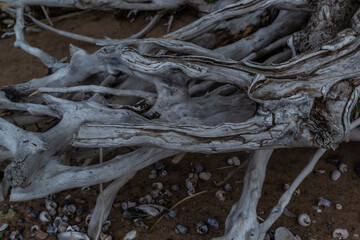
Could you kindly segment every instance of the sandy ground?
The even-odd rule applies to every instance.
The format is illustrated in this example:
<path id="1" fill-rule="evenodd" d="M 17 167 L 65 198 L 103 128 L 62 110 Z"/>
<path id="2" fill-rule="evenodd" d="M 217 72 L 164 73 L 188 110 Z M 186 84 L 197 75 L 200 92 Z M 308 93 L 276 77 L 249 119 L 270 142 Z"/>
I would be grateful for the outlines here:
<path id="1" fill-rule="evenodd" d="M 239 199 L 242 189 L 242 180 L 246 170 L 241 170 L 227 182 L 232 186 L 232 190 L 225 194 L 226 200 L 222 203 L 215 198 L 215 192 L 220 189 L 213 184 L 213 180 L 219 181 L 223 179 L 231 169 L 215 170 L 227 166 L 226 159 L 234 154 L 244 161 L 248 154 L 240 153 L 216 155 L 189 154 L 178 164 L 173 164 L 169 159 L 164 162 L 169 175 L 151 181 L 147 177 L 153 167 L 151 166 L 138 172 L 136 176 L 123 187 L 116 198 L 115 203 L 126 201 L 137 201 L 141 197 L 152 190 L 152 183 L 161 181 L 167 189 L 174 183 L 180 184 L 180 190 L 173 193 L 169 207 L 186 196 L 185 180 L 195 164 L 200 163 L 213 175 L 209 182 L 200 181 L 197 187 L 198 192 L 207 190 L 208 192 L 187 201 L 176 208 L 178 212 L 176 218 L 164 219 L 156 226 L 155 230 L 151 233 L 139 227 L 134 227 L 130 221 L 122 217 L 122 210 L 114 207 L 110 214 L 111 225 L 109 232 L 115 240 L 121 239 L 129 231 L 134 229 L 138 231 L 138 239 L 155 239 L 159 240 L 182 239 L 209 239 L 223 234 L 225 219 L 233 204 Z M 300 194 L 293 197 L 287 209 L 296 214 L 308 213 L 313 221 L 309 227 L 301 227 L 295 218 L 291 218 L 283 215 L 272 227 L 271 231 L 280 226 L 285 226 L 303 239 L 315 238 L 319 240 L 332 239 L 331 235 L 335 228 L 346 228 L 350 233 L 350 238 L 356 239 L 352 234 L 360 234 L 360 178 L 355 174 L 354 167 L 355 163 L 360 161 L 359 156 L 359 143 L 348 143 L 341 146 L 336 152 L 330 150 L 316 165 L 315 170 L 324 169 L 325 173 L 321 174 L 315 171 L 309 175 L 300 187 Z M 270 161 L 259 207 L 264 212 L 259 216 L 265 219 L 283 192 L 283 185 L 292 181 L 305 165 L 316 149 L 284 149 L 275 151 Z M 114 14 L 109 12 L 93 12 L 55 23 L 56 28 L 96 37 L 125 38 L 141 30 L 145 25 L 145 13 L 139 14 L 130 24 L 129 19 L 116 19 Z M 0 63 L 1 67 L 0 82 L 2 86 L 26 81 L 47 74 L 47 69 L 35 58 L 13 47 L 14 37 L 0 40 Z M 14 204 L 7 202 L 1 204 L 0 210 L 4 211 L 0 218 L 0 225 L 6 222 L 11 225 L 3 234 L 16 229 L 22 232 L 24 239 L 30 239 L 30 229 L 33 224 L 40 224 L 44 231 L 47 225 L 25 213 L 26 207 L 31 206 L 38 212 L 44 209 L 44 199 Z M 44 31 L 40 33 L 26 33 L 26 39 L 31 45 L 39 47 L 58 59 L 69 57 L 68 48 L 70 43 L 85 49 L 90 52 L 96 51 L 100 47 L 67 39 L 48 32 Z M 96 200 L 98 186 L 92 186 L 90 191 L 84 193 L 77 189 L 61 192 L 56 202 L 62 207 L 65 197 L 71 195 L 68 199 L 78 207 L 81 205 L 75 202 L 76 197 L 84 199 L 89 209 L 94 207 Z M 325 163 L 324 158 L 338 153 L 348 165 L 349 171 L 342 176 L 336 181 L 331 180 L 330 176 L 331 172 L 336 167 Z M 196 222 L 205 220 L 209 217 L 217 217 L 220 222 L 220 230 L 211 230 L 205 235 L 199 235 L 196 231 Z M 176 15 L 172 31 L 196 19 L 195 13 L 188 11 L 183 11 Z M 317 204 L 317 200 L 320 196 L 332 201 L 332 205 L 321 213 L 317 213 L 312 207 Z M 156 37 L 165 34 L 166 28 L 165 24 L 168 19 L 164 19 L 158 25 L 147 37 Z M 174 232 L 174 228 L 178 223 L 189 227 L 189 233 L 185 235 L 179 235 Z M 86 226 L 84 220 L 89 210 L 81 215 L 82 221 L 76 224 L 81 228 Z M 343 210 L 335 210 L 335 203 L 342 204 Z M 148 219 L 147 224 L 151 226 L 157 219 Z M 3 217 L 12 208 L 15 214 Z M 75 219 L 70 219 L 71 223 L 75 225 Z"/>

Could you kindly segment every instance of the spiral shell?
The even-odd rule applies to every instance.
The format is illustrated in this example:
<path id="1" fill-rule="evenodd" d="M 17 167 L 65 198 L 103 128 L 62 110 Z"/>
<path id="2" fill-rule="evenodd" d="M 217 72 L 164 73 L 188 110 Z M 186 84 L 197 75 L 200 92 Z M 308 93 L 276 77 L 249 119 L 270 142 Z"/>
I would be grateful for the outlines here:
<path id="1" fill-rule="evenodd" d="M 225 191 L 221 190 L 218 190 L 215 194 L 216 198 L 220 201 L 222 202 L 225 201 L 226 197 L 224 195 Z"/>
<path id="2" fill-rule="evenodd" d="M 310 216 L 304 213 L 302 214 L 300 214 L 298 218 L 298 223 L 302 226 L 306 227 L 310 225 L 311 221 Z"/>
<path id="3" fill-rule="evenodd" d="M 349 237 L 349 233 L 347 229 L 343 229 L 337 228 L 339 229 L 335 229 L 332 235 L 334 239 L 335 238 L 342 239 L 347 239 Z"/>
<path id="4" fill-rule="evenodd" d="M 187 234 L 188 230 L 188 229 L 187 227 L 180 224 L 178 224 L 175 229 L 175 232 L 178 234 L 183 234 L 183 235 Z"/>
<path id="5" fill-rule="evenodd" d="M 241 163 L 238 157 L 234 156 L 230 157 L 227 161 L 228 165 L 240 166 Z"/>
<path id="6" fill-rule="evenodd" d="M 71 204 L 69 205 L 65 205 L 63 208 L 63 213 L 66 215 L 73 215 L 75 213 L 76 209 L 75 205 Z"/>
<path id="7" fill-rule="evenodd" d="M 318 207 L 322 206 L 326 207 L 330 207 L 331 205 L 331 201 L 328 200 L 322 197 L 319 197 Z"/>
<path id="8" fill-rule="evenodd" d="M 54 201 L 49 199 L 45 199 L 45 205 L 47 210 L 55 210 L 57 207 L 56 201 L 55 203 Z"/>
<path id="9" fill-rule="evenodd" d="M 342 173 L 344 173 L 348 171 L 348 169 L 347 164 L 343 163 L 342 162 L 339 166 L 339 171 Z"/>
<path id="10" fill-rule="evenodd" d="M 211 229 L 219 229 L 219 225 L 220 225 L 218 220 L 215 218 L 208 218 L 206 222 L 207 222 L 207 223 Z"/>
<path id="11" fill-rule="evenodd" d="M 47 211 L 43 211 L 40 213 L 40 217 L 39 217 L 42 222 L 46 223 L 51 221 L 51 217 L 49 213 Z"/>
<path id="12" fill-rule="evenodd" d="M 156 182 L 152 184 L 152 187 L 158 190 L 162 190 L 163 188 L 163 183 L 159 182 Z"/>
<path id="13" fill-rule="evenodd" d="M 19 236 L 21 236 L 19 231 L 17 230 L 13 231 L 9 234 L 11 235 L 8 237 L 12 240 L 19 239 Z M 22 237 L 21 238 L 22 240 Z"/>
<path id="14" fill-rule="evenodd" d="M 332 170 L 331 176 L 332 180 L 336 181 L 337 180 L 340 178 L 341 174 L 342 173 L 338 170 L 334 170 L 333 172 Z"/>
<path id="15" fill-rule="evenodd" d="M 203 235 L 207 233 L 208 231 L 208 227 L 205 223 L 201 221 L 202 222 L 198 222 L 196 227 L 196 231 L 200 234 Z"/>
<path id="16" fill-rule="evenodd" d="M 31 232 L 30 230 L 31 234 L 31 237 L 35 237 L 36 233 L 36 232 L 40 230 L 40 226 L 38 225 L 33 225 L 31 228 Z"/>

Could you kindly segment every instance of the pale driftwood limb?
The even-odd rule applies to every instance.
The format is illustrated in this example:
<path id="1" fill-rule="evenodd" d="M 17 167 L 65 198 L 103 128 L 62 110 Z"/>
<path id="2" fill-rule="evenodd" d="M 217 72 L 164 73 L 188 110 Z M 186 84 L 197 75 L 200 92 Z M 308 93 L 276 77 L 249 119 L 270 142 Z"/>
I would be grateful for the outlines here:
<path id="1" fill-rule="evenodd" d="M 304 9 L 303 7 L 309 9 L 306 1 L 300 0 L 293 1 L 287 0 L 267 0 L 263 1 L 240 1 L 234 4 L 229 5 L 224 8 L 209 14 L 190 24 L 172 33 L 165 35 L 166 38 L 179 39 L 177 40 L 189 41 L 194 38 L 203 34 L 213 29 L 220 23 L 226 20 L 240 17 L 262 9 L 265 9 L 273 5 L 277 4 L 281 4 L 288 7 L 295 8 L 299 10 Z"/>
<path id="2" fill-rule="evenodd" d="M 99 86 L 93 85 L 87 85 L 83 86 L 77 86 L 65 88 L 56 88 L 42 87 L 38 89 L 39 92 L 46 93 L 62 93 L 83 92 L 92 92 L 96 93 L 109 94 L 117 96 L 133 96 L 143 98 L 152 101 L 156 98 L 156 94 L 149 92 L 142 91 L 138 90 L 127 90 L 117 89 Z"/>
<path id="3" fill-rule="evenodd" d="M 105 220 L 108 214 L 107 213 L 105 217 L 105 211 L 110 209 L 109 205 L 107 208 L 109 209 L 106 209 L 105 202 L 105 197 L 103 191 L 103 184 L 101 181 L 100 186 L 100 194 L 97 199 L 102 207 L 100 209 L 100 213 L 98 213 L 98 219 L 93 219 L 93 222 L 98 222 L 98 224 L 94 226 L 92 226 L 93 229 L 90 228 L 90 225 L 88 231 L 95 230 L 96 230 L 89 236 L 94 237 L 95 234 L 95 240 L 99 240 L 100 234 L 102 233 L 102 229 L 103 223 Z M 103 162 L 103 148 L 100 148 L 100 164 L 104 163 Z M 113 201 L 113 199 L 108 199 L 111 200 L 110 207 Z M 113 193 L 114 197 L 117 195 Z"/>
<path id="4" fill-rule="evenodd" d="M 246 57 L 241 60 L 246 61 L 252 61 L 256 59 L 260 58 L 282 47 L 286 46 L 287 42 L 287 41 L 289 38 L 289 36 L 285 36 L 272 43 L 265 47 L 257 51 L 250 54 Z"/>
<path id="5" fill-rule="evenodd" d="M 283 10 L 279 14 L 275 21 L 270 25 L 266 27 L 260 29 L 249 37 L 242 39 L 236 42 L 223 47 L 218 48 L 215 51 L 222 54 L 227 57 L 236 60 L 240 60 L 252 53 L 256 52 L 281 38 L 299 30 L 306 21 L 307 14 L 299 12 L 291 12 Z"/>
<path id="6" fill-rule="evenodd" d="M 115 180 L 105 189 L 103 193 L 99 195 L 97 199 L 95 208 L 92 214 L 88 229 L 88 233 L 90 237 L 95 238 L 97 232 L 101 232 L 101 229 L 103 224 L 107 218 L 109 214 L 114 200 L 118 192 L 124 184 L 125 184 L 134 176 L 136 172 L 130 172 L 122 177 Z M 103 199 L 103 201 L 100 200 Z"/>
<path id="7" fill-rule="evenodd" d="M 141 38 L 143 37 L 153 29 L 156 25 L 163 15 L 165 13 L 157 13 L 151 20 L 145 28 L 144 28 L 139 32 L 135 34 L 130 37 L 132 39 Z"/>
<path id="8" fill-rule="evenodd" d="M 265 222 L 261 223 L 259 227 L 261 232 L 265 235 L 266 232 L 271 226 L 281 215 L 285 208 L 289 202 L 294 192 L 305 178 L 311 173 L 314 167 L 323 154 L 326 152 L 326 149 L 319 149 L 310 160 L 308 164 L 306 166 L 291 184 L 289 189 L 285 191 L 286 192 L 282 195 L 277 204 L 272 210 Z"/>
<path id="9" fill-rule="evenodd" d="M 50 69 L 56 69 L 60 68 L 64 66 L 64 64 L 59 62 L 59 61 L 41 50 L 37 48 L 30 46 L 25 40 L 23 29 L 24 29 L 24 9 L 23 5 L 20 5 L 16 10 L 16 23 L 14 27 L 14 29 L 16 36 L 16 40 L 14 44 L 15 47 L 19 47 L 29 54 L 34 56 L 40 59 L 43 63 L 45 65 Z"/>
<path id="10" fill-rule="evenodd" d="M 213 239 L 220 240 L 259 240 L 264 238 L 266 232 L 259 231 L 259 223 L 257 220 L 257 205 L 261 195 L 263 183 L 265 179 L 267 165 L 273 150 L 255 150 L 250 158 L 248 167 L 244 179 L 244 185 L 240 200 L 234 204 L 226 220 L 225 227 L 225 232 L 224 236 Z"/>
<path id="11" fill-rule="evenodd" d="M 168 34 L 170 32 L 174 18 L 174 14 L 171 14 L 171 15 L 167 24 L 167 29 L 166 33 Z"/>
<path id="12" fill-rule="evenodd" d="M 47 11 L 44 6 L 45 5 L 41 5 L 41 8 L 46 18 L 50 25 L 51 26 L 53 26 L 53 24 L 49 16 L 48 15 Z"/>
<path id="13" fill-rule="evenodd" d="M 292 52 L 290 49 L 285 49 L 285 50 L 277 54 L 270 57 L 264 61 L 264 64 L 269 65 L 267 64 L 277 63 L 281 63 L 286 61 L 290 59 L 291 59 L 293 53 Z"/>
<path id="14" fill-rule="evenodd" d="M 52 159 L 44 168 L 41 172 L 38 172 L 36 178 L 32 179 L 32 184 L 24 187 L 13 187 L 11 191 L 10 198 L 11 201 L 24 201 L 39 198 L 67 189 L 99 184 L 101 182 L 108 182 L 112 180 L 126 176 L 131 172 L 137 171 L 158 161 L 179 153 L 178 151 L 167 150 L 152 148 L 143 148 L 133 152 L 116 157 L 102 164 L 98 164 L 84 167 L 77 167 L 65 166 L 59 163 L 56 159 Z"/>

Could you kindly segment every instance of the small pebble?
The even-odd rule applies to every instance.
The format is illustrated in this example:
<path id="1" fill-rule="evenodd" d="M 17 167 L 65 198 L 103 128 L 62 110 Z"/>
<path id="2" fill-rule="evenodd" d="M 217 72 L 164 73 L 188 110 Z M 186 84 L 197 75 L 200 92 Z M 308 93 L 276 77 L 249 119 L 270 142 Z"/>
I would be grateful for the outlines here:
<path id="1" fill-rule="evenodd" d="M 206 222 L 209 226 L 211 229 L 219 229 L 219 221 L 215 218 L 208 218 Z"/>
<path id="2" fill-rule="evenodd" d="M 200 172 L 199 174 L 199 178 L 205 181 L 211 180 L 210 179 L 212 175 L 210 172 Z"/>
<path id="3" fill-rule="evenodd" d="M 75 218 L 75 222 L 79 223 L 83 220 L 78 216 L 76 216 Z"/>
<path id="4" fill-rule="evenodd" d="M 49 236 L 49 234 L 41 230 L 37 230 L 39 231 L 36 231 L 35 236 L 36 238 L 44 240 L 45 239 Z"/>
<path id="5" fill-rule="evenodd" d="M 342 158 L 338 155 L 334 155 L 334 156 L 329 157 L 325 159 L 325 162 L 331 164 L 335 166 L 338 166 L 341 162 Z"/>
<path id="6" fill-rule="evenodd" d="M 183 234 L 183 235 L 187 234 L 188 230 L 188 228 L 180 224 L 178 224 L 175 229 L 175 232 L 178 234 Z"/>
<path id="7" fill-rule="evenodd" d="M 171 186 L 171 190 L 174 191 L 179 191 L 180 187 L 180 185 L 179 184 L 175 184 Z"/>
<path id="8" fill-rule="evenodd" d="M 129 232 L 124 236 L 123 240 L 132 240 L 136 238 L 136 232 L 137 234 L 136 230 L 133 230 Z"/>
<path id="9" fill-rule="evenodd" d="M 192 172 L 197 173 L 199 173 L 203 171 L 204 169 L 203 165 L 200 163 L 199 164 L 195 164 L 197 165 L 192 169 Z"/>
<path id="10" fill-rule="evenodd" d="M 226 192 L 230 192 L 232 189 L 231 185 L 228 183 L 224 185 L 224 189 Z"/>
<path id="11" fill-rule="evenodd" d="M 342 205 L 340 204 L 336 204 L 335 206 L 337 210 L 341 210 L 342 209 Z"/>

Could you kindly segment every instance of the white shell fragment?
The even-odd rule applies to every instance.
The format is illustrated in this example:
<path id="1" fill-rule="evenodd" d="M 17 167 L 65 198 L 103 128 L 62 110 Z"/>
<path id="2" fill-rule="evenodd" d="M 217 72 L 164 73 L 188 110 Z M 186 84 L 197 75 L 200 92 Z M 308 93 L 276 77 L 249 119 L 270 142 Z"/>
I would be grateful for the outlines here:
<path id="1" fill-rule="evenodd" d="M 337 180 L 340 178 L 341 174 L 342 173 L 338 170 L 334 170 L 331 174 L 331 176 L 332 180 L 336 181 Z"/>
<path id="2" fill-rule="evenodd" d="M 343 239 L 347 239 L 349 237 L 349 233 L 347 229 L 343 229 L 337 228 L 339 229 L 335 229 L 332 235 L 334 237 L 332 238 Z"/>
<path id="3" fill-rule="evenodd" d="M 136 234 L 137 234 L 136 230 L 133 230 L 129 232 L 124 236 L 123 240 L 132 240 L 136 238 Z"/>
<path id="4" fill-rule="evenodd" d="M 336 204 L 336 206 L 335 206 L 337 210 L 341 210 L 342 209 L 342 205 L 340 204 Z"/>
<path id="5" fill-rule="evenodd" d="M 227 161 L 228 165 L 240 166 L 241 163 L 238 157 L 234 156 L 230 157 Z"/>
<path id="6" fill-rule="evenodd" d="M 90 240 L 90 239 L 86 234 L 79 232 L 62 232 L 57 235 L 58 239 L 59 240 Z"/>
<path id="7" fill-rule="evenodd" d="M 342 173 L 344 173 L 348 171 L 348 169 L 347 164 L 343 163 L 342 162 L 339 166 L 339 171 Z"/>
<path id="8" fill-rule="evenodd" d="M 298 218 L 298 223 L 302 226 L 306 227 L 310 225 L 311 221 L 310 216 L 304 213 L 302 214 L 300 214 Z"/>
<path id="9" fill-rule="evenodd" d="M 328 200 L 322 197 L 319 197 L 318 207 L 322 206 L 325 207 L 330 207 L 331 205 L 331 201 Z"/>
<path id="10" fill-rule="evenodd" d="M 9 225 L 6 223 L 5 223 L 0 227 L 0 231 L 4 231 Z"/>
<path id="11" fill-rule="evenodd" d="M 294 239 L 294 235 L 286 228 L 284 227 L 280 227 L 275 230 L 275 240 L 292 240 Z"/>
<path id="12" fill-rule="evenodd" d="M 46 223 L 51 221 L 51 217 L 49 213 L 47 211 L 43 211 L 41 212 L 39 217 L 42 222 Z"/>

